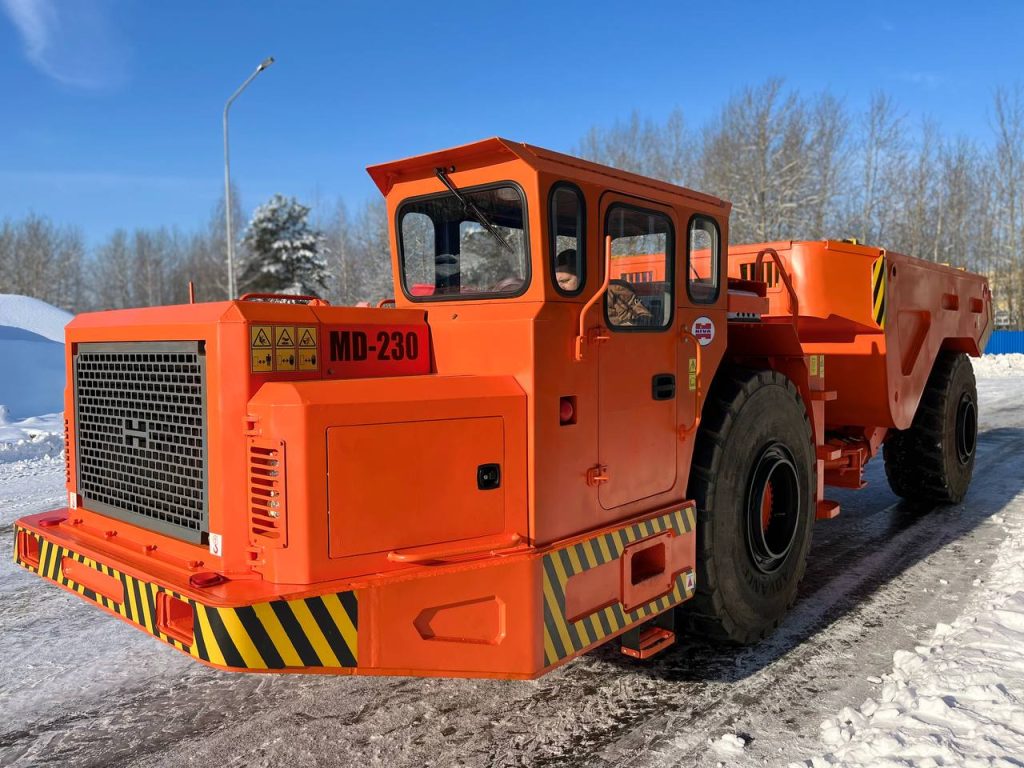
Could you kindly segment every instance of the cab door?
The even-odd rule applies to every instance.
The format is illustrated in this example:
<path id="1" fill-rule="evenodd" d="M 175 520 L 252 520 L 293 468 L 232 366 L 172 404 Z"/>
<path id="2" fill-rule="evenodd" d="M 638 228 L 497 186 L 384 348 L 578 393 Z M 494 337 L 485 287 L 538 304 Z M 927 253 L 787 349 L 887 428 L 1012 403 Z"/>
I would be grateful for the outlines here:
<path id="1" fill-rule="evenodd" d="M 677 362 L 679 342 L 676 330 L 675 269 L 676 223 L 671 209 L 624 196 L 606 194 L 601 203 L 602 238 L 611 236 L 610 282 L 604 300 L 603 328 L 599 332 L 599 386 L 598 493 L 601 506 L 608 510 L 668 491 L 675 485 L 677 469 L 677 401 L 680 391 Z"/>

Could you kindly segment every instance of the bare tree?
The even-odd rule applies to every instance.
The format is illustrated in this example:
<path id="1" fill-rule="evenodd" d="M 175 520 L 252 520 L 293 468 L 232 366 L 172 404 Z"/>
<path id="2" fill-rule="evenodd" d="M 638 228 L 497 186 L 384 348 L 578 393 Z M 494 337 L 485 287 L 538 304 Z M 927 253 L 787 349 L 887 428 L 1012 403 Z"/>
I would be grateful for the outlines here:
<path id="1" fill-rule="evenodd" d="M 747 240 L 768 241 L 790 237 L 808 228 L 807 218 L 822 194 L 820 187 L 814 183 L 809 161 L 810 123 L 807 106 L 793 93 L 784 93 L 782 80 L 773 79 L 758 87 L 745 89 L 728 101 L 717 119 L 704 133 L 701 178 L 704 190 L 731 200 L 734 206 L 730 230 L 735 241 Z"/>
<path id="2" fill-rule="evenodd" d="M 994 162 L 995 210 L 997 217 L 993 223 L 997 231 L 995 267 L 996 277 L 1002 285 L 1003 292 L 1012 321 L 1018 324 L 1024 323 L 1020 249 L 1022 238 L 1021 226 L 1024 221 L 1024 163 L 1024 97 L 1019 86 L 1011 90 L 999 89 L 994 97 L 994 125 L 995 137 Z"/>
<path id="3" fill-rule="evenodd" d="M 82 287 L 82 263 L 85 257 L 84 241 L 80 232 L 74 228 L 57 226 L 47 218 L 32 214 L 19 221 L 5 220 L 0 227 L 0 292 L 21 294 L 33 296 L 71 311 L 79 311 L 85 294 Z"/>
<path id="4" fill-rule="evenodd" d="M 660 125 L 649 119 L 642 119 L 636 111 L 625 121 L 615 123 L 609 128 L 592 127 L 580 142 L 575 151 L 578 155 L 603 164 L 679 184 L 690 183 L 696 170 L 695 157 L 696 143 L 688 131 L 682 112 L 677 109 L 669 114 L 664 123 Z"/>
<path id="5" fill-rule="evenodd" d="M 899 191 L 906 167 L 905 139 L 903 131 L 904 119 L 897 109 L 891 97 L 879 92 L 872 99 L 862 122 L 863 135 L 857 153 L 860 166 L 861 185 L 853 195 L 850 225 L 856 236 L 864 242 L 884 243 L 894 222 L 898 216 L 901 201 Z"/>

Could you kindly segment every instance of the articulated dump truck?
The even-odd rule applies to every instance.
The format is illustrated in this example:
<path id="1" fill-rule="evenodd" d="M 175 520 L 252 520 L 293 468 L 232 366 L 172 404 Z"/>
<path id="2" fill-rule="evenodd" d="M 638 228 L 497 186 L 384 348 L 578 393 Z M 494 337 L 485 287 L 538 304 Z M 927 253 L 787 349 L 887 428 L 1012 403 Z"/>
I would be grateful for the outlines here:
<path id="1" fill-rule="evenodd" d="M 962 501 L 972 476 L 978 419 L 975 381 L 968 357 L 981 354 L 992 327 L 991 294 L 983 277 L 851 241 L 779 242 L 728 247 L 729 203 L 694 191 L 520 143 L 492 140 L 368 168 L 388 203 L 395 296 L 375 307 L 333 307 L 316 297 L 249 295 L 233 301 L 84 314 L 67 326 L 66 455 L 68 506 L 16 521 L 16 563 L 199 661 L 228 670 L 533 678 L 613 639 L 633 658 L 648 659 L 688 632 L 735 644 L 754 643 L 775 629 L 795 599 L 816 523 L 840 514 L 826 487 L 861 488 L 866 464 L 881 452 L 890 486 L 901 497 L 933 505 Z"/>

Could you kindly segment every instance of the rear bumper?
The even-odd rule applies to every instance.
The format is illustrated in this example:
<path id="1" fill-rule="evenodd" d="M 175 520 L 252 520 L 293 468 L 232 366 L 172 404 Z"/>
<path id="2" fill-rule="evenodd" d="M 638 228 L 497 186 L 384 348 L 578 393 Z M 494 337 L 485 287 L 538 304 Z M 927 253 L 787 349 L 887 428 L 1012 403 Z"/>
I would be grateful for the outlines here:
<path id="1" fill-rule="evenodd" d="M 58 528 L 33 529 L 31 518 L 15 523 L 15 561 L 28 570 L 97 605 L 126 622 L 198 660 L 220 668 L 243 671 L 315 671 L 349 673 L 358 665 L 358 604 L 354 591 L 334 591 L 309 597 L 271 600 L 241 605 L 215 605 L 156 582 L 142 574 L 129 572 L 126 567 L 88 553 L 63 541 Z"/>
<path id="2" fill-rule="evenodd" d="M 233 671 L 427 675 L 469 677 L 534 678 L 691 598 L 694 590 L 695 514 L 691 504 L 580 537 L 543 549 L 415 568 L 357 582 L 283 588 L 276 595 L 261 582 L 254 600 L 254 582 L 228 582 L 206 590 L 155 575 L 77 537 L 72 525 L 50 513 L 21 519 L 15 525 L 14 559 L 18 564 L 203 663 Z"/>

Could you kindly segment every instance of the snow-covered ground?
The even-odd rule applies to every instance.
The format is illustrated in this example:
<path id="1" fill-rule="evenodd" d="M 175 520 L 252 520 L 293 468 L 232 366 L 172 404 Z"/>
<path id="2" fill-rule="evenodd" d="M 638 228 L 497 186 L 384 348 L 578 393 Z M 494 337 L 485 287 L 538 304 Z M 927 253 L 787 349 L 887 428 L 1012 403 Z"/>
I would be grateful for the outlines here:
<path id="1" fill-rule="evenodd" d="M 1014 353 L 1013 354 L 991 355 L 986 355 L 980 358 L 971 360 L 977 379 L 1011 378 L 1024 376 L 1024 354 Z"/>
<path id="2" fill-rule="evenodd" d="M 999 549 L 986 578 L 974 580 L 977 588 L 961 616 L 951 624 L 938 623 L 927 643 L 910 650 L 895 651 L 893 671 L 878 679 L 879 696 L 868 698 L 857 708 L 847 707 L 821 724 L 821 741 L 832 748 L 829 753 L 795 765 L 862 767 L 974 765 L 1021 765 L 1024 760 L 1024 511 L 1019 504 L 992 520 L 1006 527 L 1007 537 Z"/>
<path id="3" fill-rule="evenodd" d="M 892 768 L 899 766 L 1024 766 L 1024 493 L 1019 495 L 990 520 L 1003 529 L 1005 536 L 984 576 L 972 580 L 972 589 L 961 614 L 951 623 L 939 622 L 922 645 L 894 651 L 892 671 L 871 680 L 878 692 L 857 706 L 848 706 L 819 724 L 823 753 L 790 765 L 799 767 Z M 983 403 L 1024 412 L 1024 354 L 986 356 L 973 362 Z M 1013 478 L 1024 479 L 1024 463 L 1018 455 L 1005 462 L 1002 469 Z M 962 578 L 962 574 L 950 573 L 945 581 Z"/>
<path id="4" fill-rule="evenodd" d="M 0 743 L 0 766 L 72 765 L 135 766 L 361 765 L 374 766 L 464 765 L 711 766 L 1024 766 L 1024 355 L 977 361 L 982 432 L 975 481 L 965 504 L 924 513 L 900 502 L 888 491 L 878 462 L 869 467 L 870 488 L 841 495 L 843 515 L 817 527 L 807 577 L 795 609 L 773 637 L 756 648 L 724 651 L 685 637 L 678 647 L 645 665 L 623 659 L 614 648 L 600 649 L 534 682 L 227 674 L 203 667 L 14 566 L 9 560 L 12 521 L 60 504 L 63 494 L 62 419 L 59 413 L 37 418 L 12 398 L 19 421 L 0 425 Z M 65 319 L 51 314 L 52 322 L 22 330 L 55 345 Z M 4 328 L 19 327 L 0 297 L 0 354 Z M 36 378 L 36 386 L 62 387 L 51 373 Z"/>

